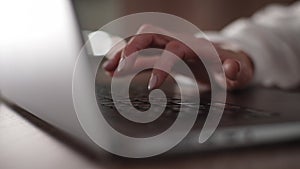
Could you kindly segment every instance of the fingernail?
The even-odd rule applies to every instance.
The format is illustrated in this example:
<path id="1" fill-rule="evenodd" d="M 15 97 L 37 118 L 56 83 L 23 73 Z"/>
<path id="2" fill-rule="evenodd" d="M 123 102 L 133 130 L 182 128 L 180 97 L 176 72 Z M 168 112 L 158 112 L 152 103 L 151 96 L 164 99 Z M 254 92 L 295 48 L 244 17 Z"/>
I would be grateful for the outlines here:
<path id="1" fill-rule="evenodd" d="M 238 74 L 241 70 L 240 62 L 236 60 L 234 60 L 237 65 L 237 72 Z"/>
<path id="2" fill-rule="evenodd" d="M 234 77 L 233 76 L 233 80 L 239 79 L 238 78 L 239 74 L 241 70 L 240 64 L 241 63 L 236 60 L 233 60 L 235 64 L 236 68 L 236 73 Z"/>
<path id="3" fill-rule="evenodd" d="M 125 57 L 121 57 L 121 58 L 118 65 L 117 71 L 119 72 L 124 69 L 126 65 L 126 61 Z"/>
<path id="4" fill-rule="evenodd" d="M 154 75 L 152 74 L 150 79 L 149 82 L 148 86 L 148 90 L 150 90 L 154 89 L 155 85 L 156 87 L 157 79 L 157 75 Z"/>

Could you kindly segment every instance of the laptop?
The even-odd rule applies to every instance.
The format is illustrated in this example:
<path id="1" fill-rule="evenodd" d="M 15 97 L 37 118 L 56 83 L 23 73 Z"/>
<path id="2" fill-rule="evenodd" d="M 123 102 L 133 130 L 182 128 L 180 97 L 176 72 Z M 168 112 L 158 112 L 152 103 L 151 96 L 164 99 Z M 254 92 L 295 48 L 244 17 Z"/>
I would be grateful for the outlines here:
<path id="1" fill-rule="evenodd" d="M 0 16 L 5 16 L 0 24 L 7 26 L 0 33 L 0 89 L 2 98 L 19 106 L 39 118 L 65 132 L 81 142 L 92 151 L 103 152 L 102 148 L 95 143 L 84 130 L 74 108 L 72 86 L 74 69 L 78 55 L 85 41 L 84 34 L 74 10 L 73 2 L 68 0 L 55 0 L 49 1 L 43 0 L 13 1 L 3 3 L 6 10 L 0 10 Z M 200 93 L 201 97 L 201 104 L 195 107 L 193 102 L 184 104 L 191 110 L 197 107 L 198 115 L 192 129 L 184 139 L 167 153 L 178 153 L 197 152 L 258 145 L 300 139 L 300 108 L 299 104 L 300 96 L 300 91 L 285 91 L 274 88 L 252 87 L 243 91 L 228 93 L 224 111 L 219 125 L 215 132 L 206 142 L 199 144 L 199 134 L 207 117 L 208 110 L 219 106 L 210 100 L 211 95 L 209 91 Z M 163 114 L 156 120 L 148 124 L 140 124 L 129 121 L 120 115 L 115 106 L 118 101 L 126 110 L 129 102 L 137 109 L 142 111 L 148 109 L 150 105 L 148 98 L 149 93 L 146 82 L 150 75 L 145 72 L 137 76 L 136 81 L 132 84 L 130 97 L 117 100 L 112 99 L 110 88 L 110 78 L 99 68 L 95 85 L 95 94 L 98 106 L 105 118 L 115 130 L 126 135 L 139 138 L 150 137 L 162 132 L 170 127 L 176 118 L 182 118 L 190 113 L 177 113 L 182 104 L 175 89 L 176 87 L 171 79 L 160 88 L 166 92 L 167 104 Z M 112 148 L 118 149 L 123 147 L 114 147 L 120 141 L 112 138 L 106 138 Z M 88 62 L 93 62 L 99 58 L 88 52 L 86 54 Z M 135 152 L 140 152 L 141 146 L 131 144 L 130 151 Z M 153 145 L 148 145 L 143 151 L 154 149 Z M 108 135 L 99 131 L 99 137 L 104 138 Z M 157 141 L 157 145 L 165 144 Z"/>

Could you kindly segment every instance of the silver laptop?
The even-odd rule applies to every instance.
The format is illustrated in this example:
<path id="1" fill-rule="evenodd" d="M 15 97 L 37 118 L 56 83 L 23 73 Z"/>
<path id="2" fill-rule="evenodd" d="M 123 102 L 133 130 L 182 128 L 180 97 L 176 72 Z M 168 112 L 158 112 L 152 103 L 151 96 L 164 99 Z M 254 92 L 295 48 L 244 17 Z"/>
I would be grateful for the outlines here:
<path id="1" fill-rule="evenodd" d="M 74 109 L 72 93 L 72 82 L 74 67 L 79 53 L 84 43 L 83 31 L 80 27 L 81 23 L 77 18 L 73 4 L 68 0 L 32 0 L 24 2 L 20 0 L 16 6 L 14 2 L 5 4 L 8 10 L 0 11 L 0 16 L 6 16 L 1 21 L 2 28 L 0 34 L 0 87 L 1 95 L 4 99 L 17 105 L 43 120 L 55 126 L 85 144 L 89 150 L 103 152 L 103 150 L 91 140 L 82 127 Z M 300 91 L 286 91 L 256 87 L 234 93 L 228 93 L 225 109 L 219 126 L 215 132 L 205 143 L 199 144 L 198 140 L 200 131 L 206 119 L 209 107 L 216 106 L 210 102 L 210 92 L 201 93 L 202 100 L 196 122 L 193 128 L 181 142 L 167 153 L 179 153 L 212 150 L 266 144 L 277 142 L 294 140 L 300 138 Z M 109 85 L 109 79 L 99 67 L 99 78 L 95 84 L 95 93 L 98 104 L 105 118 L 115 130 L 126 135 L 136 137 L 148 137 L 164 131 L 180 116 L 188 116 L 188 113 L 179 115 L 177 110 L 181 103 L 175 92 L 167 94 L 167 107 L 160 118 L 149 124 L 139 124 L 130 121 L 121 116 L 115 108 L 115 101 L 111 97 Z M 116 100 L 126 108 L 126 102 L 131 101 L 137 109 L 143 110 L 149 108 L 147 85 L 141 79 L 131 91 L 133 97 Z M 107 142 L 113 147 L 119 141 L 112 138 L 107 138 Z M 130 151 L 138 152 L 141 147 L 133 145 Z M 96 58 L 86 53 L 88 63 Z M 161 90 L 170 89 L 169 84 L 165 84 Z M 99 137 L 105 137 L 104 133 L 99 132 Z M 149 145 L 148 150 L 154 148 Z M 158 142 L 158 145 L 164 143 Z"/>

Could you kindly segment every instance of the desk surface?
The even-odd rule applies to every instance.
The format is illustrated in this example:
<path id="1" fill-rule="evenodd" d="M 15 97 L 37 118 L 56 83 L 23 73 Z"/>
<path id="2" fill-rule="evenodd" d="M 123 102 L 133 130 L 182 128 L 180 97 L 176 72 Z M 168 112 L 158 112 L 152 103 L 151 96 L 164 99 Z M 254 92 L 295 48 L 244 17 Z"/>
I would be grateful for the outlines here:
<path id="1" fill-rule="evenodd" d="M 212 168 L 216 169 L 220 168 L 224 169 L 228 168 L 233 169 L 237 168 L 250 169 L 254 168 L 273 169 L 285 168 L 294 169 L 300 169 L 300 144 L 296 142 L 248 148 L 223 151 L 206 153 L 187 154 L 179 156 L 150 159 L 129 159 L 131 160 L 114 157 L 102 157 L 96 156 L 88 152 L 84 147 L 61 132 L 19 108 L 0 102 L 0 169 L 42 169 L 46 168 L 71 169 L 91 169 L 98 168 L 103 169 L 128 168 L 132 169 L 137 168 L 141 169 L 146 168 L 179 168 L 199 169 L 203 168 L 208 169 Z"/>

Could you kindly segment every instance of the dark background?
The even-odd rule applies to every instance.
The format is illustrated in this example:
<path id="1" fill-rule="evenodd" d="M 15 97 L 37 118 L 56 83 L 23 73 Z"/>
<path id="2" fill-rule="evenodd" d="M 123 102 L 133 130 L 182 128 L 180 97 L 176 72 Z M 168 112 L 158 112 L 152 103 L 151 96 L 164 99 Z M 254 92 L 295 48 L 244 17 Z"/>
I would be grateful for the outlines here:
<path id="1" fill-rule="evenodd" d="M 125 15 L 140 12 L 163 12 L 173 14 L 188 20 L 197 26 L 202 30 L 219 30 L 236 19 L 242 17 L 249 17 L 256 11 L 272 3 L 278 3 L 286 5 L 293 3 L 296 0 L 74 0 L 76 9 L 83 29 L 92 30 L 98 29 L 105 24 L 113 20 Z"/>

